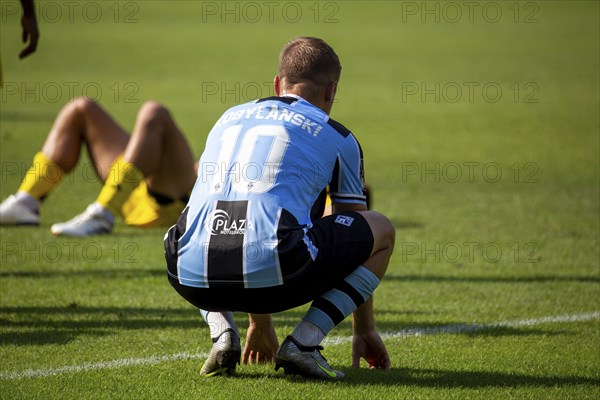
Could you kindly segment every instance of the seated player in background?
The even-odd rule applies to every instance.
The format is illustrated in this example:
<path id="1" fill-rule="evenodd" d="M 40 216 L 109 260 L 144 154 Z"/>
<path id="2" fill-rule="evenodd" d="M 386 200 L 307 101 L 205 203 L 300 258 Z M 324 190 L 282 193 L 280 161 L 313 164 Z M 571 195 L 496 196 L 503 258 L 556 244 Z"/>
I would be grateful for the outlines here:
<path id="1" fill-rule="evenodd" d="M 131 137 L 97 102 L 84 98 L 78 98 L 66 105 L 59 113 L 41 149 L 33 158 L 33 164 L 26 174 L 16 194 L 9 196 L 0 206 L 0 225 L 39 225 L 39 212 L 42 202 L 61 181 L 64 175 L 73 170 L 80 160 L 80 155 L 84 142 L 96 173 L 98 177 L 104 184 L 96 200 L 84 212 L 67 222 L 52 225 L 51 231 L 54 235 L 77 236 L 87 236 L 111 232 L 117 216 L 121 216 L 126 224 L 139 227 L 167 227 L 173 224 L 184 207 L 196 178 L 196 169 L 193 155 L 187 142 L 167 109 L 157 102 L 146 102 L 139 110 Z"/>

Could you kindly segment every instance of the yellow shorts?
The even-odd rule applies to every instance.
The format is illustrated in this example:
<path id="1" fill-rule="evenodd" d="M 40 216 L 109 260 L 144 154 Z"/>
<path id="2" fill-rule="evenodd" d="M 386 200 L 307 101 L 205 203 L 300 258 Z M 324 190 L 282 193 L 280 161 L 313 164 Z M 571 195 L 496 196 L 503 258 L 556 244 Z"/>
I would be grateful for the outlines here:
<path id="1" fill-rule="evenodd" d="M 187 204 L 180 200 L 175 200 L 171 203 L 164 205 L 159 204 L 153 196 L 147 190 L 146 182 L 142 181 L 138 187 L 134 190 L 122 207 L 122 214 L 126 224 L 137 227 L 169 227 L 175 224 L 179 216 Z"/>

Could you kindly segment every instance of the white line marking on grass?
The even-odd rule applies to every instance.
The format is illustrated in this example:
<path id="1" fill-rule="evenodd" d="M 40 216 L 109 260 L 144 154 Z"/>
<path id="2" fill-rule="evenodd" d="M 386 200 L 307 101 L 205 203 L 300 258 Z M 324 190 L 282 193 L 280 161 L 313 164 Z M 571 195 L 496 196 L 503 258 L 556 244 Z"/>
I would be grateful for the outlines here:
<path id="1" fill-rule="evenodd" d="M 484 324 L 479 324 L 475 323 L 469 324 L 456 324 L 430 328 L 411 328 L 393 332 L 385 332 L 381 334 L 382 339 L 386 340 L 429 335 L 446 334 L 462 334 L 488 330 L 533 326 L 548 323 L 555 323 L 578 322 L 600 319 L 600 312 L 591 312 L 579 314 L 543 317 L 530 319 L 507 321 Z M 334 345 L 350 342 L 353 337 L 344 337 L 334 336 L 325 339 L 323 344 Z"/>
<path id="2" fill-rule="evenodd" d="M 429 335 L 446 334 L 459 334 L 498 329 L 534 326 L 549 323 L 581 322 L 600 319 L 600 312 L 591 312 L 578 314 L 555 316 L 481 324 L 458 324 L 429 328 L 411 328 L 393 332 L 386 332 L 381 334 L 382 339 L 386 340 Z M 22 371 L 8 372 L 0 372 L 0 380 L 12 380 L 28 378 L 40 378 L 58 375 L 106 369 L 111 369 L 141 365 L 155 365 L 160 363 L 181 360 L 205 358 L 208 354 L 177 353 L 171 355 L 121 359 L 94 363 L 86 363 L 79 365 L 67 366 L 50 369 L 30 369 Z M 352 337 L 333 336 L 325 339 L 323 344 L 330 345 L 337 345 L 350 342 Z"/>
<path id="3" fill-rule="evenodd" d="M 79 365 L 59 367 L 52 369 L 30 369 L 22 371 L 12 372 L 4 372 L 0 373 L 0 379 L 5 380 L 10 380 L 28 378 L 37 378 L 57 375 L 106 369 L 110 369 L 140 365 L 153 365 L 165 362 L 181 360 L 203 358 L 208 356 L 208 354 L 177 353 L 177 354 L 162 356 L 151 356 L 143 358 L 134 358 L 120 359 L 95 363 L 86 363 Z"/>

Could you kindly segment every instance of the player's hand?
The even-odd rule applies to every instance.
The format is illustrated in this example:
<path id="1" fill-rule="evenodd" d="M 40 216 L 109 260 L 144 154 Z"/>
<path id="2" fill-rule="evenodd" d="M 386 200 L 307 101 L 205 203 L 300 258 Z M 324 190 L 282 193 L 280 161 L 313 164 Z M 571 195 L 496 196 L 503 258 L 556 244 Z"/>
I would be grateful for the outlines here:
<path id="1" fill-rule="evenodd" d="M 367 361 L 370 369 L 390 369 L 391 363 L 387 350 L 379 334 L 374 330 L 369 331 L 369 332 L 361 334 L 355 332 L 353 336 L 352 353 L 352 368 L 360 368 L 360 359 L 363 358 Z"/>
<path id="2" fill-rule="evenodd" d="M 26 48 L 21 51 L 18 58 L 22 59 L 35 52 L 39 38 L 39 34 L 36 16 L 34 15 L 27 16 L 23 15 L 21 19 L 22 31 L 22 39 L 23 43 L 29 43 Z"/>
<path id="3" fill-rule="evenodd" d="M 262 321 L 256 322 L 251 320 L 246 337 L 246 341 L 242 357 L 242 364 L 264 363 L 274 361 L 275 355 L 278 349 L 279 345 L 277 337 L 269 316 L 268 322 Z"/>

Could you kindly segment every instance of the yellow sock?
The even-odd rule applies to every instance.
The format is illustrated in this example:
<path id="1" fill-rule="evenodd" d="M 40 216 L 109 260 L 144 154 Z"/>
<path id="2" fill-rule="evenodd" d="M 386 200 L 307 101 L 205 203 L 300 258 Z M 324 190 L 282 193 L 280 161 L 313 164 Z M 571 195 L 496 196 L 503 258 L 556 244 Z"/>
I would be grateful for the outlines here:
<path id="1" fill-rule="evenodd" d="M 27 193 L 36 199 L 40 200 L 47 196 L 54 187 L 59 184 L 65 172 L 55 163 L 46 157 L 41 151 L 35 154 L 32 165 L 26 174 L 19 189 L 19 190 Z"/>
<path id="2" fill-rule="evenodd" d="M 109 174 L 99 195 L 96 202 L 109 210 L 114 214 L 121 215 L 121 208 L 132 192 L 140 183 L 144 178 L 143 173 L 132 163 L 125 161 L 122 156 L 119 156 L 110 167 Z"/>

